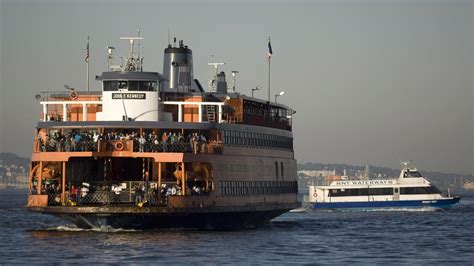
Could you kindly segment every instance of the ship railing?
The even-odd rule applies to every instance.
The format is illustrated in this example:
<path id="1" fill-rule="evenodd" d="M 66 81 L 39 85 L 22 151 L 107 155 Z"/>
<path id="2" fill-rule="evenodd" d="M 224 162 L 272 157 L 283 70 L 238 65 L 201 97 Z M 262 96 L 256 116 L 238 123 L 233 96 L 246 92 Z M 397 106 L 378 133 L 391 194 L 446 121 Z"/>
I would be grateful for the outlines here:
<path id="1" fill-rule="evenodd" d="M 76 152 L 93 151 L 97 151 L 97 142 L 91 141 L 83 141 L 63 140 L 49 140 L 45 141 L 38 141 L 38 147 L 39 151 L 44 152 Z"/>
<path id="2" fill-rule="evenodd" d="M 57 193 L 55 192 L 53 193 L 48 193 L 48 206 L 57 206 L 61 205 L 61 193 Z"/>
<path id="3" fill-rule="evenodd" d="M 193 143 L 185 142 L 158 142 L 148 141 L 142 144 L 135 140 L 127 140 L 123 141 L 117 140 L 112 140 L 108 141 L 100 140 L 98 142 L 90 141 L 58 140 L 50 140 L 44 141 L 36 140 L 35 149 L 40 152 L 87 152 L 122 151 L 145 152 L 154 152 L 199 153 L 207 153 L 220 154 L 223 150 L 223 144 L 221 141 L 197 142 Z"/>
<path id="4" fill-rule="evenodd" d="M 166 206 L 167 202 L 167 198 L 159 197 L 158 193 L 151 191 L 145 192 L 138 197 L 134 191 L 122 191 L 118 192 L 106 191 L 95 191 L 92 192 L 72 194 L 66 191 L 66 196 L 67 200 L 64 205 L 71 206 L 95 206 L 118 205 L 136 205 L 143 206 L 141 205 L 158 206 Z M 51 195 L 48 198 L 48 203 L 50 206 L 61 205 L 54 198 L 60 198 L 60 194 L 58 195 Z"/>
<path id="5" fill-rule="evenodd" d="M 61 205 L 70 206 L 150 206 L 167 206 L 169 196 L 193 196 L 208 195 L 212 190 L 201 187 L 189 188 L 187 195 L 183 195 L 181 187 L 174 182 L 161 182 L 162 187 L 159 190 L 157 182 L 129 181 L 112 182 L 106 181 L 99 181 L 97 182 L 88 182 L 77 186 L 77 190 L 70 191 L 66 191 L 63 198 L 61 192 L 47 192 L 48 198 L 48 206 L 57 206 Z M 87 187 L 86 191 L 83 187 Z"/>
<path id="6" fill-rule="evenodd" d="M 142 144 L 137 141 L 134 145 L 134 152 L 172 152 L 195 153 L 222 153 L 223 149 L 223 143 L 220 141 L 213 141 L 205 142 L 201 141 L 192 143 L 186 142 L 158 142 L 148 141 Z"/>

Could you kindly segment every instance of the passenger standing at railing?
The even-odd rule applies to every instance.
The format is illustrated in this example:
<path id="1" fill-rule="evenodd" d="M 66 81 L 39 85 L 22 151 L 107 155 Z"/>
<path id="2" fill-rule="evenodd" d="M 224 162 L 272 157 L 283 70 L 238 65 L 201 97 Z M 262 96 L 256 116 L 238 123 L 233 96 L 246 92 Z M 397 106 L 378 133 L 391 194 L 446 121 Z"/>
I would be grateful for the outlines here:
<path id="1" fill-rule="evenodd" d="M 188 133 L 186 141 L 189 143 L 191 148 L 192 152 L 194 152 L 194 143 L 193 134 L 189 135 Z"/>
<path id="2" fill-rule="evenodd" d="M 83 183 L 82 187 L 80 191 L 81 195 L 82 198 L 86 197 L 89 191 L 89 184 L 87 183 Z"/>
<path id="3" fill-rule="evenodd" d="M 159 194 L 159 190 L 157 186 L 157 184 L 152 184 L 151 186 L 152 194 L 151 192 L 152 196 L 150 202 L 153 205 L 157 205 L 159 201 L 160 196 Z"/>
<path id="4" fill-rule="evenodd" d="M 159 143 L 158 136 L 154 135 L 156 136 L 153 136 L 152 143 L 153 143 L 152 148 L 152 152 L 158 152 Z"/>
<path id="5" fill-rule="evenodd" d="M 193 133 L 193 138 L 192 136 L 193 144 L 193 152 L 195 153 L 199 152 L 200 145 L 199 144 L 199 138 L 197 134 L 198 133 Z"/>
<path id="6" fill-rule="evenodd" d="M 81 142 L 81 137 L 79 133 L 75 133 L 72 142 L 72 151 L 76 151 L 80 148 L 78 147 L 79 145 L 80 140 Z"/>
<path id="7" fill-rule="evenodd" d="M 97 132 L 94 132 L 93 139 L 94 145 L 93 150 L 96 151 L 97 151 L 98 145 L 98 141 L 100 137 L 98 133 L 97 135 Z"/>
<path id="8" fill-rule="evenodd" d="M 167 148 L 168 140 L 169 139 L 167 134 L 166 133 L 165 131 L 162 136 L 162 140 L 163 152 L 167 152 Z"/>
<path id="9" fill-rule="evenodd" d="M 164 204 L 168 203 L 166 201 L 168 195 L 167 192 L 167 188 L 166 184 L 162 184 L 162 186 L 160 192 L 160 204 Z"/>
<path id="10" fill-rule="evenodd" d="M 173 133 L 171 136 L 171 142 L 172 144 L 176 144 L 177 142 L 177 138 L 176 133 Z"/>
<path id="11" fill-rule="evenodd" d="M 77 199 L 77 194 L 78 192 L 77 187 L 76 189 L 74 185 L 72 185 L 69 192 L 69 200 L 74 201 L 78 200 Z"/>
<path id="12" fill-rule="evenodd" d="M 119 185 L 113 184 L 115 185 L 112 185 L 111 189 L 114 194 L 113 195 L 113 202 L 116 203 L 120 202 L 120 195 L 122 191 L 122 188 L 120 184 Z"/>
<path id="13" fill-rule="evenodd" d="M 38 133 L 37 139 L 38 141 L 38 147 L 40 152 L 42 152 L 46 151 L 45 146 L 45 141 L 44 143 L 43 138 L 41 134 L 42 133 Z"/>
<path id="14" fill-rule="evenodd" d="M 207 140 L 204 135 L 201 134 L 200 136 L 201 152 L 207 152 Z"/>
<path id="15" fill-rule="evenodd" d="M 136 185 L 134 188 L 134 195 L 135 193 L 134 197 L 135 201 L 134 199 L 136 205 L 137 205 L 142 202 L 143 198 L 142 200 L 142 189 L 140 185 Z"/>
<path id="16" fill-rule="evenodd" d="M 144 136 L 144 135 L 143 133 L 139 139 L 138 138 L 139 146 L 139 152 L 144 152 L 144 148 L 145 146 L 146 140 Z"/>

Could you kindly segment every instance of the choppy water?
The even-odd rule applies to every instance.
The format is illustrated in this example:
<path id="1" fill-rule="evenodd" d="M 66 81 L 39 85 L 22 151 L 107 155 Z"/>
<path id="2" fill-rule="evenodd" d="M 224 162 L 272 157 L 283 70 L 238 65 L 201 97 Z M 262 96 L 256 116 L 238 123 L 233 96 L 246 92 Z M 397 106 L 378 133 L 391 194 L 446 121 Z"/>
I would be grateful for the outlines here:
<path id="1" fill-rule="evenodd" d="M 473 265 L 474 259 L 474 196 L 463 197 L 461 204 L 448 211 L 437 211 L 426 209 L 421 211 L 333 212 L 288 213 L 272 221 L 269 226 L 258 229 L 230 231 L 197 231 L 163 230 L 141 231 L 119 230 L 108 228 L 93 230 L 79 230 L 63 221 L 51 216 L 30 213 L 23 208 L 26 198 L 25 192 L 17 191 L 0 191 L 0 263 L 147 263 L 212 264 L 231 263 L 243 264 L 334 263 L 388 263 L 392 264 L 407 263 L 457 263 Z"/>

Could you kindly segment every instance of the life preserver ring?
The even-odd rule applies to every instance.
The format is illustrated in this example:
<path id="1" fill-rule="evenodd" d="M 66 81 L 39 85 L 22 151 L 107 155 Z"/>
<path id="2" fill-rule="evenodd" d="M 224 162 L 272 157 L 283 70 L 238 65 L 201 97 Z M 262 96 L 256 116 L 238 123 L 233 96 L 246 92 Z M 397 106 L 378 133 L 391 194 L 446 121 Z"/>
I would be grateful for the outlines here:
<path id="1" fill-rule="evenodd" d="M 78 97 L 78 93 L 76 91 L 72 90 L 69 95 L 71 99 L 76 100 Z"/>
<path id="2" fill-rule="evenodd" d="M 124 144 L 121 142 L 116 142 L 114 145 L 115 150 L 120 151 L 122 151 L 124 148 Z"/>
<path id="3" fill-rule="evenodd" d="M 313 197 L 317 197 L 317 193 L 315 191 L 313 194 Z"/>

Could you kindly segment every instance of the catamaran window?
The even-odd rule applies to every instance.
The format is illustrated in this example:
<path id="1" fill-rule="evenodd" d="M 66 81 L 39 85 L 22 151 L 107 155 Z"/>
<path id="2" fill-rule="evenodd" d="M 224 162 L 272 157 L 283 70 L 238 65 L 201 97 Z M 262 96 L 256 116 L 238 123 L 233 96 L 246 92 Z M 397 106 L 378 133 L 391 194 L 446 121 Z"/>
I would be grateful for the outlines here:
<path id="1" fill-rule="evenodd" d="M 410 172 L 411 176 L 416 177 L 422 177 L 422 175 L 418 172 Z"/>
<path id="2" fill-rule="evenodd" d="M 439 194 L 441 193 L 436 187 L 432 186 L 428 187 L 404 187 L 400 188 L 400 193 L 403 194 Z"/>
<path id="3" fill-rule="evenodd" d="M 404 177 L 422 177 L 422 175 L 417 171 L 406 171 L 404 175 Z"/>
<path id="4" fill-rule="evenodd" d="M 369 189 L 365 188 L 362 188 L 358 189 L 334 189 L 330 190 L 330 196 L 333 197 L 354 196 L 367 196 L 371 195 L 375 196 L 380 195 L 393 195 L 393 189 L 391 188 L 371 188 Z"/>

